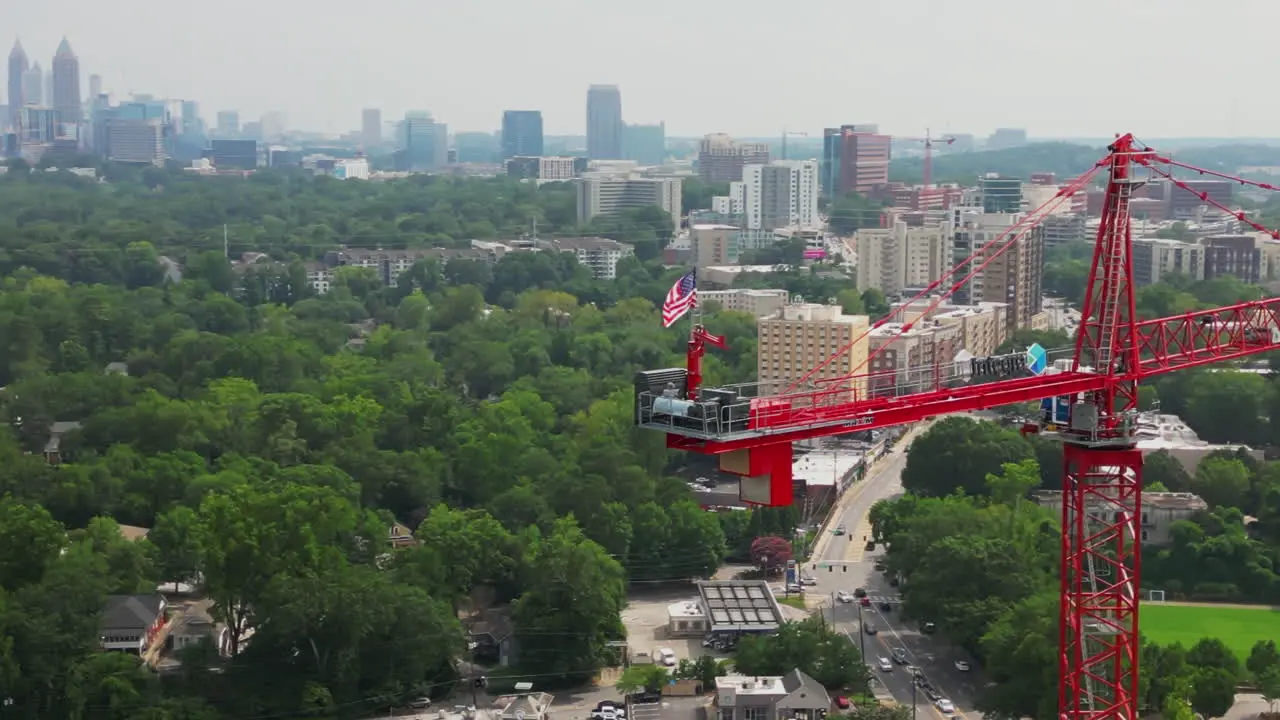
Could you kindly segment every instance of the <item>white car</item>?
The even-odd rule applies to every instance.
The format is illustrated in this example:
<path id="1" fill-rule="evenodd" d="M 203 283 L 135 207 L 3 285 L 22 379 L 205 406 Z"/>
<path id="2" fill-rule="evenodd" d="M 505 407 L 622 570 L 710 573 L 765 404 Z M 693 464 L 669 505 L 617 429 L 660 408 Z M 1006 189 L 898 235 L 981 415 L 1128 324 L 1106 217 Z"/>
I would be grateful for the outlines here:
<path id="1" fill-rule="evenodd" d="M 667 667 L 674 667 L 678 664 L 674 650 L 664 647 L 657 650 L 655 654 L 660 663 Z"/>
<path id="2" fill-rule="evenodd" d="M 852 594 L 846 591 L 841 591 L 836 594 L 836 598 L 839 602 L 848 604 L 854 602 L 854 598 Z"/>
<path id="3" fill-rule="evenodd" d="M 888 672 L 892 671 L 893 667 L 892 663 L 889 659 L 881 656 L 878 660 L 878 666 L 880 670 L 884 672 Z"/>
<path id="4" fill-rule="evenodd" d="M 954 664 L 957 671 L 966 672 L 970 671 L 970 664 L 966 661 L 961 660 L 957 660 Z"/>
<path id="5" fill-rule="evenodd" d="M 955 708 L 953 704 L 949 699 L 943 698 L 939 698 L 936 702 L 937 709 L 947 715 L 953 715 L 955 712 Z"/>

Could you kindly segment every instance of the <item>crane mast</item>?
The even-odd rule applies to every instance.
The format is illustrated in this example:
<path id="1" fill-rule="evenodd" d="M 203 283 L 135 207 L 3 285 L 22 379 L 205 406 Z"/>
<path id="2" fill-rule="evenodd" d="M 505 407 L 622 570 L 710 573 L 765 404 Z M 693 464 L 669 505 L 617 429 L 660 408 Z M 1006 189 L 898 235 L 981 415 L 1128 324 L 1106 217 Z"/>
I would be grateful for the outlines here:
<path id="1" fill-rule="evenodd" d="M 1140 320 L 1136 317 L 1130 210 L 1132 194 L 1146 182 L 1137 178 L 1138 170 L 1187 191 L 1253 229 L 1280 236 L 1176 178 L 1160 166 L 1184 168 L 1266 190 L 1279 188 L 1172 161 L 1125 134 L 1115 139 L 1104 158 L 1005 233 L 983 245 L 895 311 L 782 390 L 757 384 L 702 388 L 701 361 L 706 345 L 723 348 L 723 340 L 696 324 L 688 346 L 687 367 L 640 372 L 636 379 L 636 425 L 665 433 L 667 447 L 718 456 L 721 471 L 741 476 L 741 499 L 764 506 L 790 505 L 793 497 L 792 443 L 1022 402 L 1042 401 L 1039 420 L 1023 429 L 1063 442 L 1059 645 L 1059 720 L 1136 720 L 1139 716 L 1139 600 L 1142 528 L 1142 456 L 1134 438 L 1140 381 L 1158 374 L 1280 350 L 1280 298 L 1267 298 L 1165 318 Z M 1051 363 L 1045 350 L 1034 345 L 1027 353 L 981 360 L 988 367 L 1007 369 L 986 383 L 957 365 L 907 388 L 890 382 L 886 392 L 855 389 L 884 387 L 870 382 L 878 373 L 857 374 L 880 350 L 872 351 L 853 375 L 809 379 L 906 308 L 925 302 L 924 317 L 990 263 L 1021 241 L 1037 222 L 1106 171 L 1106 192 L 1077 336 L 1068 357 Z M 909 332 L 913 323 L 904 322 L 893 337 Z"/>

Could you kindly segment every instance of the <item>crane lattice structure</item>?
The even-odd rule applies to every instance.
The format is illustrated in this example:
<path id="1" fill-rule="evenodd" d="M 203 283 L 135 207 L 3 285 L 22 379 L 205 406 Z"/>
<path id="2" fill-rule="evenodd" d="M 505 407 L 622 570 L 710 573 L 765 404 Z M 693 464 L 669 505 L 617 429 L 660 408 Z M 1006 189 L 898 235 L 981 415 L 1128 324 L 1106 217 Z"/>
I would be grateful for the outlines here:
<path id="1" fill-rule="evenodd" d="M 949 135 L 938 137 L 933 137 L 930 130 L 926 130 L 926 135 L 922 137 L 892 136 L 892 139 L 907 142 L 917 142 L 923 144 L 923 152 L 922 183 L 925 188 L 931 187 L 932 181 L 932 161 L 934 148 L 938 145 L 952 145 L 957 138 Z"/>
<path id="2" fill-rule="evenodd" d="M 1158 374 L 1280 350 L 1280 298 L 1268 298 L 1160 319 L 1138 320 L 1135 309 L 1129 202 L 1136 188 L 1157 178 L 1200 196 L 1201 201 L 1235 217 L 1243 224 L 1280 239 L 1279 235 L 1173 177 L 1174 167 L 1271 191 L 1279 188 L 1176 162 L 1127 135 L 1117 137 L 1103 158 L 1044 205 L 958 263 L 925 290 L 871 327 L 880 329 L 908 308 L 927 303 L 921 319 L 1020 240 L 1043 218 L 1106 171 L 1106 193 L 1075 345 L 1054 361 L 1038 346 L 1021 355 L 988 358 L 995 363 L 968 363 L 909 385 L 893 384 L 865 394 L 878 373 L 860 373 L 877 351 L 850 375 L 813 377 L 872 331 L 862 334 L 784 389 L 753 385 L 701 389 L 701 360 L 707 345 L 725 346 L 696 320 L 689 340 L 687 367 L 643 372 L 637 376 L 636 420 L 639 427 L 665 432 L 668 447 L 718 456 L 721 470 L 741 476 L 742 499 L 764 506 L 790 505 L 792 498 L 792 442 L 921 421 L 937 416 L 1042 400 L 1041 417 L 1023 430 L 1060 438 L 1064 445 L 1060 619 L 1060 719 L 1065 720 L 1137 720 L 1139 640 L 1138 620 L 1142 502 L 1142 459 L 1135 437 L 1139 382 Z M 1005 369 L 1003 379 L 979 378 L 979 367 Z M 913 321 L 896 326 L 896 337 L 912 329 Z"/>

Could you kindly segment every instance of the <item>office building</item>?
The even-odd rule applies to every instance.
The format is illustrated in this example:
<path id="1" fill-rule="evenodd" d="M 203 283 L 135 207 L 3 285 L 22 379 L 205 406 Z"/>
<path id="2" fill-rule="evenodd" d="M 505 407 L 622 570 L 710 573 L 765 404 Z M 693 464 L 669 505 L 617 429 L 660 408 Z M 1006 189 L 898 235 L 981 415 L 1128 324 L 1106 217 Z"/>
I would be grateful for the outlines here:
<path id="1" fill-rule="evenodd" d="M 367 180 L 370 176 L 371 169 L 368 160 L 363 157 L 339 159 L 334 161 L 333 167 L 330 172 L 333 177 L 341 180 L 360 179 Z"/>
<path id="2" fill-rule="evenodd" d="M 700 144 L 697 161 L 699 178 L 705 183 L 721 183 L 742 181 L 745 165 L 761 165 L 768 164 L 770 158 L 768 145 L 764 143 L 737 143 L 728 134 L 717 133 L 704 136 Z"/>
<path id="3" fill-rule="evenodd" d="M 747 313 L 758 318 L 774 315 L 789 303 L 789 293 L 784 289 L 743 289 L 705 290 L 699 289 L 698 294 L 700 304 L 715 303 L 725 310 Z"/>
<path id="4" fill-rule="evenodd" d="M 58 135 L 57 113 L 54 109 L 29 104 L 20 109 L 18 120 L 18 136 L 20 145 L 42 145 L 52 143 Z"/>
<path id="5" fill-rule="evenodd" d="M 456 162 L 461 163 L 485 164 L 499 161 L 500 133 L 484 132 L 457 132 L 454 137 L 454 144 L 456 152 Z"/>
<path id="6" fill-rule="evenodd" d="M 365 108 L 362 112 L 361 137 L 362 145 L 367 149 L 379 146 L 382 142 L 382 114 L 379 108 Z"/>
<path id="7" fill-rule="evenodd" d="M 927 322 L 958 327 L 960 333 L 959 348 L 968 351 L 973 357 L 987 357 L 993 355 L 1009 336 L 1007 317 L 1007 306 L 1003 303 L 981 303 L 973 305 L 962 305 L 941 303 L 930 309 L 931 304 L 938 300 L 939 296 L 930 296 L 911 303 L 894 303 L 895 310 L 905 305 L 900 316 L 901 321 L 910 323 Z"/>
<path id="8" fill-rule="evenodd" d="M 72 49 L 67 39 L 63 38 L 56 51 L 51 67 L 51 85 L 52 91 L 51 104 L 57 112 L 61 123 L 68 124 L 79 124 L 83 119 L 83 113 L 80 68 L 78 58 Z"/>
<path id="9" fill-rule="evenodd" d="M 1045 216 L 1041 222 L 1046 249 L 1082 243 L 1089 239 L 1087 220 L 1084 214 L 1068 212 L 1055 212 Z M 1068 202 L 1062 205 L 1067 206 Z"/>
<path id="10" fill-rule="evenodd" d="M 35 62 L 23 75 L 22 89 L 24 106 L 34 105 L 42 107 L 46 105 L 44 89 L 45 83 L 45 74 L 39 62 Z"/>
<path id="11" fill-rule="evenodd" d="M 1018 213 L 1024 211 L 1023 202 L 1023 184 L 1020 179 L 1002 177 L 995 173 L 988 173 L 979 179 L 979 190 L 983 211 L 987 213 Z M 1050 194 L 1056 194 L 1056 190 L 1052 190 Z"/>
<path id="12" fill-rule="evenodd" d="M 835 390 L 849 389 L 854 399 L 866 398 L 865 364 L 868 357 L 869 340 L 867 336 L 870 320 L 866 315 L 845 315 L 838 305 L 803 303 L 783 306 L 775 315 L 758 319 L 757 365 L 762 394 L 779 392 L 803 377 L 846 345 L 850 346 L 849 350 L 816 372 L 806 382 L 806 386 L 827 380 L 823 387 Z M 852 399 L 846 396 L 837 399 Z"/>
<path id="13" fill-rule="evenodd" d="M 867 197 L 877 188 L 888 184 L 892 141 L 890 136 L 880 134 L 876 125 L 845 125 L 838 128 L 824 129 L 823 156 L 821 172 L 823 192 L 829 196 L 842 196 L 853 192 Z"/>
<path id="14" fill-rule="evenodd" d="M 95 74 L 90 74 L 88 81 L 88 94 L 90 102 L 103 94 L 103 81 L 101 75 Z"/>
<path id="15" fill-rule="evenodd" d="M 223 138 L 234 138 L 240 135 L 241 131 L 240 117 L 238 111 L 230 110 L 225 110 L 217 112 L 217 134 Z"/>
<path id="16" fill-rule="evenodd" d="M 576 167 L 575 158 L 569 157 L 532 157 L 517 156 L 508 159 L 505 164 L 506 173 L 508 177 L 520 179 L 534 179 L 544 181 L 565 181 L 573 179 L 576 174 Z"/>
<path id="17" fill-rule="evenodd" d="M 623 159 L 623 120 L 620 89 L 615 85 L 591 85 L 588 92 L 587 109 L 587 150 L 588 158 L 594 160 L 610 160 Z"/>
<path id="18" fill-rule="evenodd" d="M 1204 280 L 1225 276 L 1231 276 L 1250 284 L 1256 284 L 1270 279 L 1271 272 L 1268 255 L 1263 252 L 1260 238 L 1254 235 L 1216 235 L 1203 238 L 1199 241 L 1204 248 Z"/>
<path id="19" fill-rule="evenodd" d="M 743 209 L 748 230 L 770 230 L 793 226 L 814 227 L 821 225 L 818 209 L 819 189 L 819 164 L 812 160 L 799 161 L 779 161 L 767 164 L 748 164 L 742 168 L 742 187 Z"/>
<path id="20" fill-rule="evenodd" d="M 16 128 L 18 124 L 18 114 L 22 107 L 27 104 L 25 89 L 25 77 L 30 68 L 29 61 L 24 49 L 18 39 L 15 43 L 8 57 L 7 71 L 7 84 L 9 116 L 4 119 L 6 125 Z"/>
<path id="21" fill-rule="evenodd" d="M 952 259 L 958 264 L 973 255 L 974 259 L 967 267 L 974 271 L 990 258 L 995 257 L 952 295 L 956 303 L 998 302 L 1008 304 L 1007 321 L 1010 335 L 1016 329 L 1030 327 L 1033 317 L 1041 312 L 1044 263 L 1044 248 L 1043 231 L 1041 227 L 1012 229 L 1024 217 L 1018 213 L 982 213 L 969 209 L 957 209 Z M 996 252 L 1014 237 L 1019 238 L 997 257 Z"/>
<path id="22" fill-rule="evenodd" d="M 710 224 L 697 224 L 690 227 L 689 235 L 694 265 L 699 268 L 710 266 L 736 264 L 739 253 L 739 245 L 738 240 L 739 228 L 730 225 Z"/>
<path id="23" fill-rule="evenodd" d="M 652 206 L 659 207 L 671 216 L 674 228 L 679 226 L 682 213 L 682 181 L 678 178 L 654 178 L 610 176 L 580 178 L 575 181 L 577 192 L 576 206 L 579 224 L 585 225 L 597 216 L 617 215 L 628 209 Z"/>
<path id="24" fill-rule="evenodd" d="M 628 124 L 624 125 L 623 144 L 623 151 L 624 159 L 633 161 L 642 166 L 650 166 L 663 164 L 666 160 L 665 133 L 665 122 L 656 124 Z"/>
<path id="25" fill-rule="evenodd" d="M 856 281 L 858 289 L 878 289 L 887 296 L 899 295 L 906 288 L 925 287 L 937 280 L 950 268 L 953 261 L 953 231 L 948 223 L 911 228 L 902 217 L 891 217 L 889 228 L 863 228 L 855 232 L 853 242 L 857 258 Z"/>
<path id="26" fill-rule="evenodd" d="M 107 146 L 107 159 L 116 162 L 161 165 L 168 157 L 165 147 L 165 123 L 159 119 L 138 119 L 114 117 L 106 120 Z"/>
<path id="27" fill-rule="evenodd" d="M 1200 198 L 1201 192 L 1214 202 L 1228 207 L 1232 206 L 1235 183 L 1227 180 L 1187 180 L 1180 180 L 1187 189 L 1179 187 L 1168 181 L 1153 182 L 1148 190 L 1148 196 L 1158 195 L 1163 201 L 1165 206 L 1165 216 L 1170 219 L 1196 219 L 1207 210 L 1214 209 L 1213 205 Z"/>
<path id="28" fill-rule="evenodd" d="M 1180 275 L 1196 281 L 1205 279 L 1206 265 L 1206 247 L 1202 244 L 1183 242 L 1169 239 L 1147 238 L 1139 238 L 1132 241 L 1132 258 L 1134 284 L 1140 287 L 1158 283 L 1172 275 Z"/>
<path id="29" fill-rule="evenodd" d="M 989 136 L 986 145 L 986 150 L 1000 150 L 1014 148 L 1024 146 L 1028 143 L 1027 132 L 1025 129 L 1015 128 L 998 128 Z"/>
<path id="30" fill-rule="evenodd" d="M 399 133 L 399 148 L 396 159 L 397 169 L 404 171 L 422 172 L 440 169 L 448 165 L 447 146 L 447 126 L 434 120 L 430 113 L 411 110 L 400 124 Z"/>
<path id="31" fill-rule="evenodd" d="M 534 157 L 542 156 L 544 152 L 543 117 L 540 111 L 532 110 L 509 110 L 504 112 L 502 123 L 502 156 L 504 160 L 517 156 Z"/>
<path id="32" fill-rule="evenodd" d="M 214 166 L 220 170 L 255 170 L 258 165 L 258 142 L 254 140 L 214 139 L 211 143 L 211 159 Z"/>

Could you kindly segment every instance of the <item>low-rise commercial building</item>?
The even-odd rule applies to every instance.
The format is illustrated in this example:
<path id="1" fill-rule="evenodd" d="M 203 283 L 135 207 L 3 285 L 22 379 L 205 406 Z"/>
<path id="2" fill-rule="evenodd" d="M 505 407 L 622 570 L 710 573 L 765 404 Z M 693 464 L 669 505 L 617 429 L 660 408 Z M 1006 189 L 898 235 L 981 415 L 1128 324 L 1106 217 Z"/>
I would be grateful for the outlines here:
<path id="1" fill-rule="evenodd" d="M 699 289 L 699 299 L 701 303 L 714 302 L 726 310 L 749 313 L 759 318 L 774 315 L 789 303 L 789 293 L 784 289 L 751 289 L 705 290 Z"/>
<path id="2" fill-rule="evenodd" d="M 822 720 L 831 706 L 831 699 L 825 688 L 812 677 L 797 669 L 782 676 L 746 676 L 734 674 L 718 677 L 716 681 L 715 720 Z"/>

